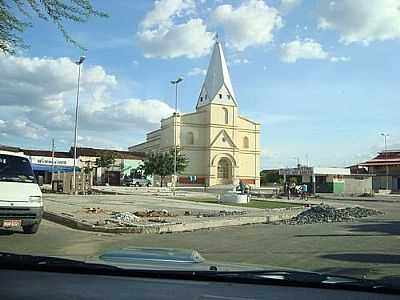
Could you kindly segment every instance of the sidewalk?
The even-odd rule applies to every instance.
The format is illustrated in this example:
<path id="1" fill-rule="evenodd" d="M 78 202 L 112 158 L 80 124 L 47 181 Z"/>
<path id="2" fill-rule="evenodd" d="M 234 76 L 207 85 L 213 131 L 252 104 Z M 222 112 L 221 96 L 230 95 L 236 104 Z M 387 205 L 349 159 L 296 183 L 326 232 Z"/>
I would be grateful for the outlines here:
<path id="1" fill-rule="evenodd" d="M 260 198 L 254 197 L 253 199 L 261 201 L 274 202 L 283 202 L 292 204 L 297 203 L 300 205 L 315 205 L 326 204 L 333 207 L 338 208 L 350 207 L 359 206 L 364 206 L 362 205 L 349 203 L 342 200 L 352 201 L 356 201 L 365 202 L 365 201 L 361 199 L 353 200 L 349 198 L 341 198 L 332 196 L 330 197 L 309 197 L 308 200 L 301 199 L 298 197 L 292 197 L 289 201 L 287 197 L 277 198 Z M 379 202 L 376 199 L 374 202 Z M 372 202 L 372 200 L 368 200 Z M 357 198 L 359 197 L 354 197 Z"/>
<path id="2" fill-rule="evenodd" d="M 347 196 L 335 195 L 319 194 L 320 199 L 339 200 L 357 201 L 372 202 L 400 202 L 400 195 L 376 195 L 372 197 L 367 197 Z"/>
<path id="3" fill-rule="evenodd" d="M 161 233 L 187 231 L 227 226 L 234 226 L 247 224 L 266 223 L 291 218 L 303 211 L 303 207 L 284 209 L 274 209 L 268 210 L 253 208 L 247 208 L 208 203 L 167 199 L 159 197 L 144 197 L 140 195 L 93 195 L 79 196 L 46 194 L 44 198 L 45 211 L 44 218 L 62 225 L 76 229 L 91 231 L 114 233 Z M 133 219 L 126 222 L 115 218 L 116 213 L 133 215 Z"/>

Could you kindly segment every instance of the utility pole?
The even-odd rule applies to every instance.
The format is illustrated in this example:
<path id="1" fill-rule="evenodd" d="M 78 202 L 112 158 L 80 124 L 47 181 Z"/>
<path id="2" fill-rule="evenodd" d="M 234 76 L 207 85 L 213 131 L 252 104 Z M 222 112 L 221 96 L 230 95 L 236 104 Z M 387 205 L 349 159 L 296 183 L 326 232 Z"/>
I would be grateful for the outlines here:
<path id="1" fill-rule="evenodd" d="M 175 85 L 175 103 L 174 122 L 173 121 L 174 129 L 174 165 L 173 192 L 173 196 L 177 195 L 176 194 L 176 189 L 177 169 L 177 141 L 176 124 L 178 101 L 178 84 L 183 81 L 183 77 L 180 77 L 176 80 L 170 81 L 171 84 Z"/>
<path id="2" fill-rule="evenodd" d="M 85 56 L 81 56 L 79 60 L 74 63 L 79 66 L 78 67 L 78 71 L 77 90 L 76 102 L 75 111 L 75 115 L 74 136 L 74 150 L 73 171 L 73 176 L 72 181 L 73 189 L 73 193 L 76 194 L 76 162 L 77 150 L 76 152 L 77 140 L 78 121 L 78 117 L 79 97 L 80 86 L 81 66 L 85 60 Z"/>
<path id="3" fill-rule="evenodd" d="M 293 157 L 293 159 L 295 159 L 297 163 L 296 167 L 299 168 L 300 166 L 300 158 L 298 157 Z"/>
<path id="4" fill-rule="evenodd" d="M 387 159 L 387 137 L 390 135 L 386 133 L 381 133 L 380 135 L 384 137 L 384 158 Z M 389 174 L 388 163 L 386 163 L 386 190 L 389 190 Z"/>
<path id="5" fill-rule="evenodd" d="M 52 154 L 51 169 L 51 182 L 53 181 L 54 165 L 55 148 L 55 141 L 53 137 L 52 140 Z"/>

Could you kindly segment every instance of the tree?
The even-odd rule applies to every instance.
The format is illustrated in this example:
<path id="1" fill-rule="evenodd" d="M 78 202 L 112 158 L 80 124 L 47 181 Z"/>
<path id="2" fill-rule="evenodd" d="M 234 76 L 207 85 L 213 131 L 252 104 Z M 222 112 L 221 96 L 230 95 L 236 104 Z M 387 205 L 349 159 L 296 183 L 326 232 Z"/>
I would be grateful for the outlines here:
<path id="1" fill-rule="evenodd" d="M 91 17 L 107 17 L 106 13 L 96 10 L 91 4 L 90 0 L 0 0 L 0 51 L 6 54 L 15 54 L 15 49 L 19 47 L 27 47 L 20 35 L 25 31 L 25 29 L 32 26 L 32 22 L 23 21 L 22 16 L 32 20 L 32 15 L 46 21 L 54 23 L 63 35 L 66 41 L 84 50 L 87 50 L 71 37 L 65 29 L 63 23 L 67 21 L 82 23 L 87 21 Z"/>
<path id="2" fill-rule="evenodd" d="M 161 182 L 162 187 L 166 176 L 174 175 L 174 148 L 168 152 L 160 153 L 152 153 L 148 155 L 144 161 L 143 167 L 145 175 L 156 175 L 160 176 Z M 188 161 L 184 155 L 180 153 L 179 149 L 177 149 L 177 165 L 176 163 L 177 174 L 181 174 L 184 171 L 188 164 Z"/>
<path id="3" fill-rule="evenodd" d="M 262 170 L 260 174 L 261 185 L 265 185 L 271 183 L 282 183 L 283 181 L 283 176 L 281 175 L 279 175 L 279 171 L 277 170 Z"/>
<path id="4" fill-rule="evenodd" d="M 105 154 L 107 155 L 103 155 L 96 159 L 95 165 L 98 167 L 104 168 L 107 169 L 115 163 L 115 156 L 112 154 Z M 107 183 L 109 183 L 109 175 L 107 171 Z"/>

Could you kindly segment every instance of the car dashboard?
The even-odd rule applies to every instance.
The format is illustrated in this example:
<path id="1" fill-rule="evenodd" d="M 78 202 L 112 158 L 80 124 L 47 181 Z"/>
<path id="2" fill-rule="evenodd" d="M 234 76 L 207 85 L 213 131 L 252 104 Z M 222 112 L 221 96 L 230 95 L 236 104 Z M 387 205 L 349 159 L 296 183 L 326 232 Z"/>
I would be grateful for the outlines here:
<path id="1" fill-rule="evenodd" d="M 249 284 L 226 282 L 220 282 L 150 278 L 68 273 L 1 269 L 0 274 L 0 299 L 80 299 L 84 300 L 95 299 L 156 299 L 161 300 L 194 299 L 211 300 L 282 299 L 378 299 L 399 299 L 399 295 L 347 290 L 330 289 L 273 285 Z"/>

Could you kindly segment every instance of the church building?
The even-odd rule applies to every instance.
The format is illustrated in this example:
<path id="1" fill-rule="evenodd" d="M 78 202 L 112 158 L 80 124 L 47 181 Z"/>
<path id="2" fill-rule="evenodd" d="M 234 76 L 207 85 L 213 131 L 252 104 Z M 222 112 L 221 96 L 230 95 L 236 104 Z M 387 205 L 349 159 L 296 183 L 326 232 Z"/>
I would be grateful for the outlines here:
<path id="1" fill-rule="evenodd" d="M 260 186 L 260 124 L 249 119 L 239 115 L 238 100 L 234 92 L 221 44 L 217 41 L 214 46 L 206 76 L 198 98 L 195 111 L 190 113 L 177 113 L 161 121 L 161 127 L 154 131 L 147 133 L 146 142 L 129 147 L 129 151 L 142 152 L 159 152 L 168 151 L 176 145 L 189 161 L 188 167 L 179 176 L 178 182 L 182 184 L 189 183 L 195 183 L 210 186 L 221 184 L 238 184 L 239 180 L 256 187 Z"/>

